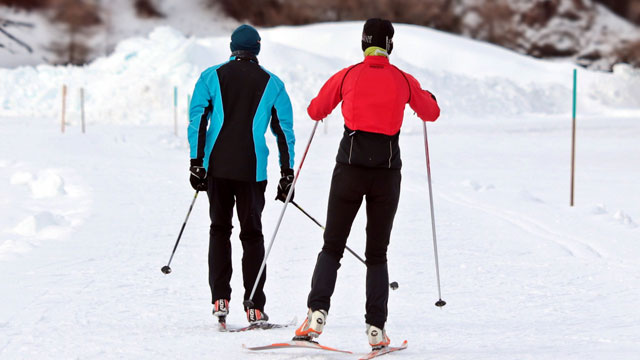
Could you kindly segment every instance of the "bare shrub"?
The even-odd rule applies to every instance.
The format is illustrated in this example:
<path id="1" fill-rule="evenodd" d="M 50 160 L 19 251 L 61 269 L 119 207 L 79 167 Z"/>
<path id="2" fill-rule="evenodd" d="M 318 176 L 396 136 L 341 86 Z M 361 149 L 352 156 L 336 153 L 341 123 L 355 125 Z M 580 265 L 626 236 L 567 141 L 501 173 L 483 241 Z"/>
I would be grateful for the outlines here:
<path id="1" fill-rule="evenodd" d="M 526 11 L 520 15 L 520 20 L 525 24 L 529 26 L 535 26 L 539 27 L 543 26 L 549 22 L 551 18 L 555 16 L 558 10 L 559 2 L 558 0 L 543 0 L 536 2 Z"/>
<path id="2" fill-rule="evenodd" d="M 62 24 L 68 36 L 67 40 L 62 39 L 53 43 L 51 48 L 58 56 L 62 63 L 79 65 L 85 63 L 92 49 L 86 43 L 86 37 L 93 27 L 102 23 L 99 13 L 98 5 L 92 1 L 91 2 L 80 0 L 52 0 L 54 6 L 53 20 Z"/>
<path id="3" fill-rule="evenodd" d="M 164 18 L 165 14 L 158 10 L 157 6 L 150 0 L 135 0 L 134 5 L 136 12 L 137 16 L 144 18 Z"/>
<path id="4" fill-rule="evenodd" d="M 0 5 L 17 8 L 29 10 L 41 8 L 45 7 L 48 4 L 48 0 L 0 0 Z"/>
<path id="5" fill-rule="evenodd" d="M 615 53 L 617 58 L 619 62 L 627 63 L 635 67 L 640 67 L 640 40 L 636 41 L 630 42 L 625 43 L 618 48 Z"/>
<path id="6" fill-rule="evenodd" d="M 483 21 L 482 26 L 483 34 L 477 38 L 494 43 L 513 48 L 517 45 L 518 39 L 521 35 L 517 29 L 515 19 L 517 14 L 508 3 L 502 2 L 493 2 L 484 4 L 476 9 Z"/>

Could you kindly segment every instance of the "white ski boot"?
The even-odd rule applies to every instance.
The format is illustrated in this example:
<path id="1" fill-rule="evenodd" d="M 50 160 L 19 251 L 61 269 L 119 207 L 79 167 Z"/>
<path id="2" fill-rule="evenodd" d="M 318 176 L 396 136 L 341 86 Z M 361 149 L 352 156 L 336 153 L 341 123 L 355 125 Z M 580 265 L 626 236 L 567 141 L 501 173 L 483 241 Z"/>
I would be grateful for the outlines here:
<path id="1" fill-rule="evenodd" d="M 367 324 L 367 328 L 366 332 L 368 336 L 368 340 L 373 350 L 377 350 L 389 346 L 390 342 L 389 338 L 386 334 L 385 330 L 369 324 Z"/>
<path id="2" fill-rule="evenodd" d="M 305 340 L 309 341 L 313 338 L 318 337 L 322 332 L 328 315 L 327 311 L 323 310 L 319 310 L 313 311 L 309 308 L 307 316 L 301 326 L 295 331 L 295 335 L 294 340 Z"/>

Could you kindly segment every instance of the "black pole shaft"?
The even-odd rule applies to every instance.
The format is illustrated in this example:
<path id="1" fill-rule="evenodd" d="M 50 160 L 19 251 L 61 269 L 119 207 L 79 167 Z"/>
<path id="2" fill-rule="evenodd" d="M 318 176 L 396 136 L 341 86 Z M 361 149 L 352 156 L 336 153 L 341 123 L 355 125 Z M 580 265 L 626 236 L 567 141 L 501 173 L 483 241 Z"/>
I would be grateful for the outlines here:
<path id="1" fill-rule="evenodd" d="M 289 201 L 304 214 L 321 228 L 324 230 L 326 228 L 302 208 L 294 201 Z M 348 251 L 354 256 L 361 262 L 366 265 L 366 264 L 365 260 L 360 257 L 360 256 L 347 246 L 345 246 L 346 250 Z"/>
<path id="2" fill-rule="evenodd" d="M 185 219 L 183 223 L 180 231 L 173 249 L 171 256 L 167 265 L 168 266 L 169 266 L 175 253 L 182 235 L 185 228 L 186 224 L 198 195 L 199 191 L 196 191 L 188 211 Z"/>
<path id="3" fill-rule="evenodd" d="M 321 228 L 325 231 L 325 227 L 295 202 L 292 200 L 293 201 L 289 201 L 304 214 Z M 347 246 L 345 245 L 346 250 L 347 250 L 363 264 L 366 266 L 366 264 L 365 260 L 360 257 L 360 256 Z M 394 281 L 390 283 L 390 287 L 394 290 L 398 289 L 398 282 Z"/>

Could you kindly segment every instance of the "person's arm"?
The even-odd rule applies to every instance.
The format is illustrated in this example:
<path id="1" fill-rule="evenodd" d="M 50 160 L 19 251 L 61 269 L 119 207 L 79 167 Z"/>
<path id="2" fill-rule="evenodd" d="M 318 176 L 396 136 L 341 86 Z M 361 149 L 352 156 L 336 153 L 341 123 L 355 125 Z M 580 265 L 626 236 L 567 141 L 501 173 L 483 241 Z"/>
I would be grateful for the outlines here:
<path id="1" fill-rule="evenodd" d="M 206 80 L 205 73 L 203 73 L 198 80 L 195 86 L 191 100 L 189 111 L 188 139 L 190 147 L 190 156 L 192 165 L 201 166 L 204 158 L 206 138 L 206 134 L 210 115 L 212 111 L 212 105 L 213 101 Z"/>
<path id="2" fill-rule="evenodd" d="M 431 92 L 422 89 L 418 81 L 412 76 L 404 72 L 404 74 L 409 84 L 410 90 L 410 94 L 409 105 L 423 121 L 434 121 L 440 116 L 440 110 L 435 97 Z"/>
<path id="3" fill-rule="evenodd" d="M 312 120 L 320 121 L 330 114 L 333 110 L 340 102 L 342 100 L 342 96 L 341 92 L 344 78 L 346 74 L 353 66 L 352 67 L 346 68 L 335 74 L 323 85 L 318 94 L 311 102 L 307 109 L 308 113 Z"/>
<path id="4" fill-rule="evenodd" d="M 206 178 L 207 172 L 203 165 L 205 149 L 207 127 L 212 109 L 212 99 L 203 73 L 200 77 L 195 86 L 189 110 L 188 140 L 190 145 L 190 182 L 193 188 L 197 191 L 207 191 L 207 182 Z"/>
<path id="5" fill-rule="evenodd" d="M 294 165 L 294 155 L 295 137 L 293 129 L 293 113 L 290 99 L 283 84 L 277 96 L 271 111 L 271 130 L 277 140 L 281 170 L 282 173 L 287 169 L 293 169 Z"/>

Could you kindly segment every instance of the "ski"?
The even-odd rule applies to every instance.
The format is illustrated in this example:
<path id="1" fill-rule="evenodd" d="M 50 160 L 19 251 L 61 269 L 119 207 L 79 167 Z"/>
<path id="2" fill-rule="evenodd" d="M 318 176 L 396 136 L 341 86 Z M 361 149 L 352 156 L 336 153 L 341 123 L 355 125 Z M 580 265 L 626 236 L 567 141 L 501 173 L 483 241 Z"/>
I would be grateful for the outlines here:
<path id="1" fill-rule="evenodd" d="M 281 328 L 292 326 L 296 324 L 296 317 L 287 323 L 280 324 L 276 323 L 265 322 L 261 322 L 242 327 L 232 327 L 227 325 L 224 321 L 218 323 L 219 327 L 219 331 L 224 332 L 241 332 L 255 330 L 265 330 Z"/>
<path id="2" fill-rule="evenodd" d="M 400 346 L 396 347 L 387 346 L 377 350 L 374 350 L 369 353 L 365 356 L 359 359 L 360 360 L 367 360 L 393 352 L 403 350 L 407 348 L 408 344 L 407 340 L 404 340 L 404 341 Z"/>
<path id="3" fill-rule="evenodd" d="M 307 340 L 292 340 L 286 342 L 270 344 L 271 345 L 252 347 L 248 347 L 243 344 L 243 348 L 253 351 L 270 350 L 276 349 L 291 348 L 304 348 L 322 350 L 343 353 L 352 354 L 352 352 L 344 350 L 333 348 L 319 344 L 318 342 Z"/>

